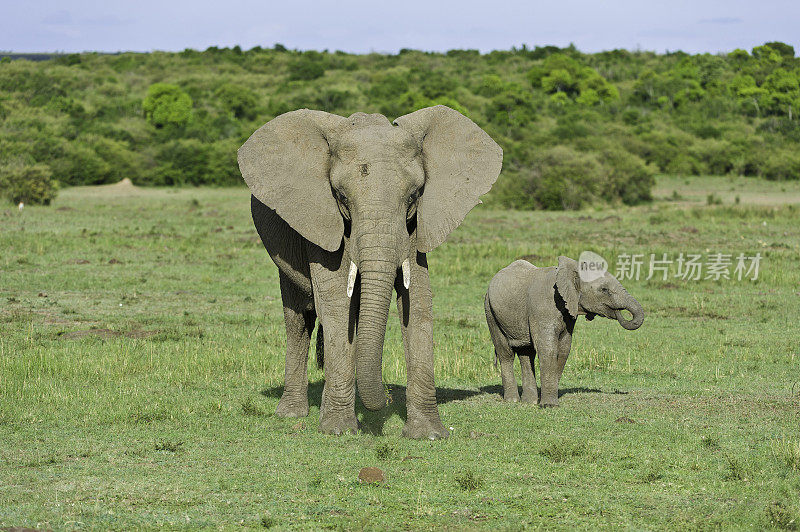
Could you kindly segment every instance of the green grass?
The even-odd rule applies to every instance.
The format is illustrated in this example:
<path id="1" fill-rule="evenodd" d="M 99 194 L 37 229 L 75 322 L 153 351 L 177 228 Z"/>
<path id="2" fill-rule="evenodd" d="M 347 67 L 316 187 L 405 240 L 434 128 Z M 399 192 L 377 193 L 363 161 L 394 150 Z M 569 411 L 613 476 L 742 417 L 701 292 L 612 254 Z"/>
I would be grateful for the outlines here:
<path id="1" fill-rule="evenodd" d="M 282 386 L 284 334 L 277 275 L 249 220 L 249 196 L 245 189 L 140 190 L 121 187 L 64 190 L 53 207 L 0 210 L 0 525 L 61 529 L 200 528 L 368 528 L 372 529 L 665 528 L 797 528 L 800 521 L 800 372 L 800 337 L 795 324 L 800 307 L 798 207 L 747 203 L 766 184 L 748 179 L 738 204 L 706 205 L 707 183 L 701 181 L 695 202 L 658 201 L 649 206 L 564 213 L 493 211 L 478 207 L 444 245 L 429 256 L 434 291 L 436 374 L 442 419 L 453 431 L 449 440 L 416 442 L 401 438 L 405 373 L 397 320 L 392 316 L 386 340 L 383 375 L 395 400 L 384 412 L 368 414 L 358 407 L 366 433 L 333 438 L 316 433 L 322 373 L 310 363 L 311 416 L 302 420 L 273 417 Z M 760 253 L 764 256 L 758 281 L 625 281 L 648 312 L 643 328 L 631 333 L 604 319 L 578 323 L 572 353 L 561 384 L 561 409 L 544 409 L 500 402 L 500 381 L 483 315 L 482 297 L 491 275 L 516 258 L 527 257 L 538 265 L 554 265 L 559 254 L 575 257 L 587 247 L 612 260 L 621 253 Z M 387 478 L 384 484 L 359 484 L 357 475 L 366 466 L 381 467 Z M 797 191 L 782 202 L 796 202 Z"/>

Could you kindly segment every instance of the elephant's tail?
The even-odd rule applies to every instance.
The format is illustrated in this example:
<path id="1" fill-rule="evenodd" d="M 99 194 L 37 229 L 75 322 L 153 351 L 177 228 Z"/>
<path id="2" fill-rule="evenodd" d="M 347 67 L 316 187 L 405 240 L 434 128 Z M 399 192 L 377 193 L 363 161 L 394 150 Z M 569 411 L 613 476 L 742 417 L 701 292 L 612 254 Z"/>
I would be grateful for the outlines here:
<path id="1" fill-rule="evenodd" d="M 495 330 L 499 330 L 494 313 L 491 307 L 488 289 L 484 298 L 484 305 L 487 322 L 489 328 L 493 343 L 495 339 Z M 497 350 L 495 349 L 494 365 L 496 369 L 497 368 L 499 361 Z"/>
<path id="2" fill-rule="evenodd" d="M 316 358 L 317 368 L 321 370 L 324 366 L 324 342 L 323 327 L 320 321 L 317 330 L 317 335 L 315 352 Z"/>

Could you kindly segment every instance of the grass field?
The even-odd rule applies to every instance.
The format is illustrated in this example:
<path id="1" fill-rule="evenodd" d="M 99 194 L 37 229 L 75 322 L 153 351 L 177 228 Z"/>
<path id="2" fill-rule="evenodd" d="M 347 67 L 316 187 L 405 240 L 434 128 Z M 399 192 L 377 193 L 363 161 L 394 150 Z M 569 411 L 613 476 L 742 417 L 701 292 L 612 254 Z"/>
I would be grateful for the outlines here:
<path id="1" fill-rule="evenodd" d="M 366 433 L 333 438 L 316 433 L 322 372 L 310 369 L 312 415 L 300 421 L 273 417 L 283 381 L 283 323 L 277 276 L 251 225 L 247 189 L 140 190 L 127 186 L 66 189 L 52 207 L 0 210 L 0 525 L 61 529 L 197 528 L 488 529 L 557 528 L 797 528 L 800 523 L 800 339 L 795 319 L 800 312 L 800 212 L 798 187 L 749 180 L 662 178 L 651 206 L 563 212 L 497 212 L 479 206 L 445 244 L 428 256 L 434 291 L 436 374 L 442 419 L 453 433 L 447 441 L 411 441 L 401 438 L 405 376 L 397 319 L 391 316 L 382 371 L 394 400 L 384 412 L 368 415 L 359 407 Z M 623 281 L 648 312 L 643 328 L 629 333 L 610 320 L 579 321 L 561 387 L 561 409 L 544 409 L 500 402 L 500 383 L 483 314 L 482 296 L 493 273 L 521 256 L 539 265 L 554 265 L 559 254 L 575 257 L 586 248 L 613 260 L 621 254 L 762 253 L 758 280 L 682 280 L 678 278 Z M 388 477 L 382 485 L 360 485 L 356 477 L 363 466 L 379 466 Z M 723 204 L 706 205 L 714 192 Z"/>

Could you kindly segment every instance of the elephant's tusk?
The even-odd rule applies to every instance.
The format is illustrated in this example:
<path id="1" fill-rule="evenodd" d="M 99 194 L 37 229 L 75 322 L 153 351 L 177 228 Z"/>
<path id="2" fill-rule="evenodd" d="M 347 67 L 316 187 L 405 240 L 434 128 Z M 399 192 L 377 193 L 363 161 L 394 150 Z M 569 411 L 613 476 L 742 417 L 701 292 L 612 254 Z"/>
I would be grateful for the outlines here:
<path id="1" fill-rule="evenodd" d="M 353 292 L 357 274 L 357 267 L 355 263 L 351 261 L 350 268 L 348 276 L 348 280 L 347 293 L 348 298 L 352 297 Z"/>
<path id="2" fill-rule="evenodd" d="M 409 259 L 405 259 L 402 264 L 403 284 L 406 289 L 408 289 L 410 285 L 410 268 Z"/>

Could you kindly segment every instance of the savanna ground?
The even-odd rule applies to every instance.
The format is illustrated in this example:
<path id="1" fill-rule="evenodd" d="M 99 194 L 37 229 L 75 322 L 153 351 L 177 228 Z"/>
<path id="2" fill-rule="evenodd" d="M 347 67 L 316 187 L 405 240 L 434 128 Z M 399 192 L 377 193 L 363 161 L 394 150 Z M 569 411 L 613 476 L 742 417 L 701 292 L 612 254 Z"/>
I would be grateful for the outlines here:
<path id="1" fill-rule="evenodd" d="M 284 331 L 277 274 L 251 227 L 247 189 L 137 189 L 127 186 L 66 189 L 52 207 L 0 210 L 0 526 L 78 529 L 279 527 L 284 528 L 452 529 L 589 528 L 797 528 L 800 521 L 800 338 L 795 325 L 800 303 L 798 184 L 722 178 L 693 179 L 661 178 L 653 205 L 572 212 L 516 212 L 477 207 L 447 243 L 429 256 L 434 295 L 436 371 L 441 416 L 453 435 L 446 441 L 410 441 L 402 438 L 404 366 L 396 316 L 390 318 L 383 373 L 394 402 L 378 415 L 359 410 L 365 432 L 336 438 L 316 433 L 323 373 L 310 364 L 311 415 L 303 420 L 274 418 L 283 378 Z M 758 280 L 629 280 L 624 283 L 648 312 L 643 328 L 629 333 L 608 319 L 577 323 L 573 350 L 561 383 L 561 409 L 544 409 L 500 402 L 500 380 L 484 319 L 482 299 L 489 278 L 512 260 L 524 257 L 539 265 L 554 265 L 559 254 L 575 257 L 588 248 L 613 261 L 618 254 L 739 253 L 763 255 Z M 363 466 L 379 466 L 388 477 L 382 485 L 358 484 L 357 475 Z"/>

